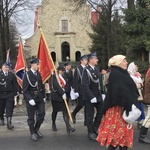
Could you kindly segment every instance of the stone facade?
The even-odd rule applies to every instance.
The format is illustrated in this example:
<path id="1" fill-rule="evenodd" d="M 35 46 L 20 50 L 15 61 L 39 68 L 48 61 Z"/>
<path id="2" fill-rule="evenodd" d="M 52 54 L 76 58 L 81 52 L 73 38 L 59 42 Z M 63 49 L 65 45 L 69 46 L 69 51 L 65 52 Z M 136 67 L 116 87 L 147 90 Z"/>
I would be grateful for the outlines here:
<path id="1" fill-rule="evenodd" d="M 55 62 L 63 62 L 67 60 L 65 59 L 70 59 L 70 61 L 77 61 L 80 56 L 89 53 L 89 48 L 91 44 L 91 40 L 88 35 L 88 32 L 91 33 L 91 16 L 90 7 L 87 5 L 82 6 L 78 11 L 74 11 L 76 7 L 75 4 L 68 0 L 46 0 L 41 4 L 43 5 L 38 8 L 38 18 L 43 32 L 48 46 L 51 54 Z M 30 52 L 31 57 L 32 56 L 36 56 L 38 52 L 38 48 L 40 36 L 40 29 L 37 28 L 34 34 L 30 38 L 26 40 L 26 45 L 28 45 L 27 51 Z"/>

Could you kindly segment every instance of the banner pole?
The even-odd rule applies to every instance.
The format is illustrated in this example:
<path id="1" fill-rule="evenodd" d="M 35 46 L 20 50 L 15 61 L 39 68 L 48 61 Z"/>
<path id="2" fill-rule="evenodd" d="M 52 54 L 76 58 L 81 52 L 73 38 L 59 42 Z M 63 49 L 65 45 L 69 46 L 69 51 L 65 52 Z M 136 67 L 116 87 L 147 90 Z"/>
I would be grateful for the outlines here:
<path id="1" fill-rule="evenodd" d="M 47 50 L 51 61 L 52 62 L 55 73 L 57 80 L 60 86 L 61 86 L 60 82 L 58 78 L 58 74 L 55 66 L 51 56 L 50 53 L 48 46 L 46 41 L 41 27 L 38 21 L 38 26 L 40 30 L 41 34 L 43 37 L 46 47 Z M 73 122 L 72 118 L 68 104 L 66 99 L 64 99 L 65 104 L 70 120 L 72 124 Z"/>

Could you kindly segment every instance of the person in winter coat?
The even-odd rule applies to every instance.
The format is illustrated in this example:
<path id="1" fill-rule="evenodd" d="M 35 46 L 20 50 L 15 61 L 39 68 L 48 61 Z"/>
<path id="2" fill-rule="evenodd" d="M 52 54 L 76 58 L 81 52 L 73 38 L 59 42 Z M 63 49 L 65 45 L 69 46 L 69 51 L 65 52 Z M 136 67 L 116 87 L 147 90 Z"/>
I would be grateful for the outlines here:
<path id="1" fill-rule="evenodd" d="M 144 99 L 144 103 L 147 104 L 147 113 L 142 125 L 141 130 L 140 128 L 139 142 L 143 143 L 150 144 L 150 141 L 147 137 L 147 133 L 150 126 L 150 66 L 146 74 L 145 81 L 145 90 Z"/>
<path id="2" fill-rule="evenodd" d="M 109 77 L 109 82 L 105 100 L 104 99 L 103 113 L 103 117 L 99 128 L 99 132 L 97 137 L 97 141 L 99 142 L 101 146 L 106 145 L 107 149 L 108 150 L 115 150 L 118 146 L 120 150 L 126 150 L 129 148 L 127 147 L 132 147 L 133 141 L 133 127 L 130 129 L 127 128 L 129 124 L 124 121 L 122 116 L 123 110 L 126 110 L 127 114 L 128 115 L 133 103 L 136 106 L 138 106 L 138 100 L 137 102 L 138 95 L 138 91 L 134 82 L 130 76 L 127 70 L 127 64 L 128 64 L 125 56 L 121 55 L 115 55 L 110 59 L 108 64 L 111 68 L 111 71 Z"/>
<path id="3" fill-rule="evenodd" d="M 143 85 L 143 81 L 141 75 L 138 71 L 138 69 L 137 64 L 136 66 L 134 62 L 131 62 L 128 67 L 128 69 L 127 69 L 131 77 L 135 83 L 137 87 L 139 94 L 138 101 L 139 107 L 141 111 L 141 116 L 138 118 L 137 123 L 137 127 L 140 129 L 142 125 L 143 121 L 145 118 L 144 107 L 142 101 L 143 103 L 143 97 L 142 93 Z"/>
<path id="4" fill-rule="evenodd" d="M 64 99 L 66 99 L 66 93 L 64 89 L 65 89 L 66 84 L 67 84 L 65 79 L 63 75 L 64 75 L 65 70 L 63 66 L 60 66 L 57 68 L 58 72 L 58 80 L 57 78 L 55 74 L 56 73 L 52 73 L 50 80 L 51 97 L 52 109 L 53 109 L 52 112 L 52 130 L 56 132 L 57 131 L 56 122 L 57 113 L 61 111 L 63 115 L 63 118 L 66 125 L 66 130 L 69 135 L 71 133 L 69 132 L 73 132 L 75 131 L 74 127 L 73 129 L 69 123 L 69 118 L 65 104 Z M 58 81 L 59 79 L 59 83 Z"/>

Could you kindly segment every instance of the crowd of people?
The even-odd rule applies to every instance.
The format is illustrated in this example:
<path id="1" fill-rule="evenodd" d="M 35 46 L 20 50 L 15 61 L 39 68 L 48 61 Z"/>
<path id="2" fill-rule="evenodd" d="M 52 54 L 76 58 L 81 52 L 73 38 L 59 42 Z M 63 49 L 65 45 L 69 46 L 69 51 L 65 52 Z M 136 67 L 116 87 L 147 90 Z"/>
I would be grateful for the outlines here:
<path id="1" fill-rule="evenodd" d="M 51 100 L 52 108 L 51 121 L 52 119 L 52 131 L 57 132 L 56 120 L 58 112 L 62 112 L 64 121 L 66 125 L 66 133 L 69 134 L 75 132 L 75 128 L 72 127 L 69 121 L 70 116 L 75 124 L 77 121 L 76 116 L 81 109 L 84 108 L 84 124 L 87 129 L 88 139 L 99 142 L 101 146 L 106 146 L 108 150 L 115 150 L 118 146 L 120 150 L 126 150 L 132 147 L 133 141 L 134 127 L 128 128 L 128 123 L 123 119 L 122 114 L 124 110 L 129 116 L 133 104 L 142 111 L 141 115 L 137 120 L 137 126 L 140 130 L 139 137 L 139 142 L 150 144 L 150 141 L 147 137 L 148 128 L 150 127 L 150 68 L 149 68 L 144 79 L 138 71 L 137 65 L 133 62 L 128 65 L 127 58 L 123 55 L 116 55 L 109 59 L 108 65 L 109 69 L 107 70 L 97 68 L 98 63 L 98 59 L 95 52 L 88 55 L 84 55 L 80 57 L 80 65 L 75 68 L 73 72 L 71 68 L 71 63 L 68 61 L 63 65 L 58 66 L 57 70 L 51 70 L 51 78 L 43 85 L 41 76 L 38 70 L 41 61 L 37 58 L 30 61 L 31 68 L 24 74 L 22 89 L 28 115 L 27 124 L 28 124 L 32 140 L 36 141 L 44 136 L 40 131 L 41 124 L 43 123 L 45 115 L 45 100 Z M 5 125 L 4 117 L 4 113 L 7 119 L 7 128 L 10 130 L 14 128 L 12 122 L 13 110 L 18 97 L 17 79 L 13 73 L 9 71 L 9 64 L 4 61 L 0 73 L 0 126 Z M 72 89 L 76 97 L 77 103 L 74 109 L 69 116 L 66 104 L 68 104 L 70 100 L 70 93 Z M 143 87 L 145 89 L 145 93 L 143 97 Z M 147 106 L 147 111 L 145 115 L 145 106 Z M 22 105 L 22 100 L 19 104 Z"/>

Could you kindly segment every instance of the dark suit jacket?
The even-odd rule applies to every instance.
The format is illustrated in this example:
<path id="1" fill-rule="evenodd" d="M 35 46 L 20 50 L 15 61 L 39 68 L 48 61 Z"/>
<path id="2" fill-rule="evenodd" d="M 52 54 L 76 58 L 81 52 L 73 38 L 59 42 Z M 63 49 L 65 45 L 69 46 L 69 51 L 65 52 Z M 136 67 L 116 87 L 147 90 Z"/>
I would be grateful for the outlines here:
<path id="1" fill-rule="evenodd" d="M 44 85 L 43 85 L 41 76 L 39 72 L 37 72 L 37 76 L 36 77 L 30 69 L 24 76 L 23 81 L 23 91 L 24 97 L 26 102 L 31 101 L 29 100 L 34 99 L 36 101 L 42 101 L 43 99 L 44 97 L 45 99 L 45 92 Z M 36 83 L 36 82 L 38 83 L 37 86 L 33 87 Z M 38 91 L 38 94 L 35 93 L 35 91 Z M 29 78 L 29 79 L 28 81 L 27 74 Z M 31 84 L 29 83 L 30 81 L 31 83 Z"/>
<path id="2" fill-rule="evenodd" d="M 100 78 L 100 73 L 98 69 L 96 67 L 94 71 L 91 66 L 88 65 L 86 68 L 90 73 L 91 75 L 94 80 L 98 80 L 99 78 L 99 82 L 98 83 L 93 82 L 89 75 L 88 74 L 87 70 L 84 72 L 83 77 L 83 82 L 82 80 L 83 84 L 83 87 L 84 93 L 86 100 L 90 100 L 89 101 L 95 97 L 97 98 L 97 101 L 102 101 L 101 91 L 100 86 L 101 83 L 100 82 L 101 81 Z"/>
<path id="3" fill-rule="evenodd" d="M 55 75 L 51 75 L 50 82 L 51 95 L 51 99 L 52 101 L 56 101 L 63 102 L 63 100 L 62 96 L 65 92 L 60 86 L 57 80 Z"/>
<path id="4" fill-rule="evenodd" d="M 15 97 L 13 96 L 17 95 L 18 87 L 18 85 L 16 77 L 12 72 L 8 72 L 8 76 L 5 76 L 2 70 L 0 73 L 0 99 L 2 98 Z M 6 83 L 6 84 L 3 83 L 7 82 Z"/>
<path id="5" fill-rule="evenodd" d="M 81 95 L 82 97 L 84 93 L 83 90 L 83 85 L 82 84 L 83 76 L 85 69 L 85 67 L 84 69 L 81 65 L 79 66 L 75 69 L 73 81 L 73 85 L 74 91 L 79 93 L 79 98 Z"/>
<path id="6" fill-rule="evenodd" d="M 69 93 L 70 95 L 71 87 L 72 85 L 73 87 L 73 74 L 72 70 L 68 70 L 70 71 L 64 73 L 64 77 L 66 81 L 67 84 L 65 88 L 66 93 Z"/>

